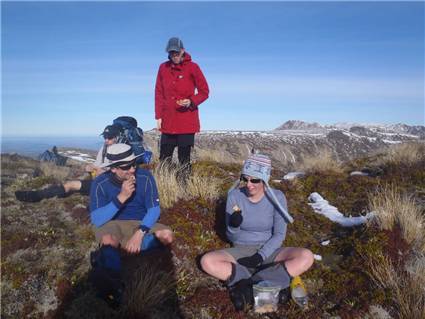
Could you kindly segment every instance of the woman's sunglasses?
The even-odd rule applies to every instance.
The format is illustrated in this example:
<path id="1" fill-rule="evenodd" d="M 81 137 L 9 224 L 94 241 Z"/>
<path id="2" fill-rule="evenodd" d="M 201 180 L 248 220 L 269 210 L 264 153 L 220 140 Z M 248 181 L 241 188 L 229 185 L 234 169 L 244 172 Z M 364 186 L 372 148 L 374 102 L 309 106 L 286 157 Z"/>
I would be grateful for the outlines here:
<path id="1" fill-rule="evenodd" d="M 245 183 L 252 182 L 250 183 L 256 184 L 260 183 L 262 180 L 258 178 L 248 178 L 245 176 L 241 176 L 240 180 Z"/>
<path id="2" fill-rule="evenodd" d="M 134 167 L 134 169 L 137 165 L 135 161 L 132 161 L 131 163 L 124 165 L 117 166 L 117 168 L 120 168 L 122 170 L 127 171 Z"/>

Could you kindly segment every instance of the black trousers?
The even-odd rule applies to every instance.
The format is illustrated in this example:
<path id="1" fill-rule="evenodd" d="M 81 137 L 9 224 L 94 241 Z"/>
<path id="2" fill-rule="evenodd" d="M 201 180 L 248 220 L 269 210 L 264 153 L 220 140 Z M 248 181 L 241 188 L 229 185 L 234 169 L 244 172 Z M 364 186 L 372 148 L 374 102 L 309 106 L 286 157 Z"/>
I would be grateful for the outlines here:
<path id="1" fill-rule="evenodd" d="M 171 165 L 173 153 L 176 146 L 178 149 L 178 159 L 180 167 L 177 171 L 177 177 L 180 182 L 186 183 L 191 173 L 191 169 L 190 158 L 191 150 L 194 144 L 194 134 L 161 134 L 160 153 L 160 162 L 168 161 Z"/>
<path id="2" fill-rule="evenodd" d="M 178 148 L 178 158 L 180 165 L 184 166 L 190 164 L 190 155 L 192 146 L 177 146 Z M 168 159 L 170 162 L 176 145 L 166 144 L 161 144 L 160 151 L 160 160 L 163 161 Z"/>
<path id="3" fill-rule="evenodd" d="M 162 134 L 160 144 L 160 160 L 163 161 L 167 159 L 171 160 L 175 147 L 179 148 L 178 149 L 178 158 L 180 165 L 184 166 L 186 165 L 190 165 L 190 157 L 191 149 L 194 144 L 194 134 Z"/>

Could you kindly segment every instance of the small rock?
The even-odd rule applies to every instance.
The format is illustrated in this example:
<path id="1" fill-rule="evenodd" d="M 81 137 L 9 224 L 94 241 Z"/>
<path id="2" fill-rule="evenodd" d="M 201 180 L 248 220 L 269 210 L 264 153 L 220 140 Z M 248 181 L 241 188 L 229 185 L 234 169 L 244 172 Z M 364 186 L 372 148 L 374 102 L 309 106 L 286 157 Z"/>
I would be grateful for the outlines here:
<path id="1" fill-rule="evenodd" d="M 369 174 L 365 172 L 359 171 L 354 171 L 350 173 L 350 176 L 369 176 Z"/>
<path id="2" fill-rule="evenodd" d="M 304 172 L 291 172 L 287 174 L 283 177 L 283 180 L 292 180 L 296 178 L 300 178 L 306 175 L 305 174 Z"/>
<path id="3" fill-rule="evenodd" d="M 326 240 L 320 243 L 322 244 L 320 245 L 325 246 L 329 245 L 330 241 L 331 240 Z"/>

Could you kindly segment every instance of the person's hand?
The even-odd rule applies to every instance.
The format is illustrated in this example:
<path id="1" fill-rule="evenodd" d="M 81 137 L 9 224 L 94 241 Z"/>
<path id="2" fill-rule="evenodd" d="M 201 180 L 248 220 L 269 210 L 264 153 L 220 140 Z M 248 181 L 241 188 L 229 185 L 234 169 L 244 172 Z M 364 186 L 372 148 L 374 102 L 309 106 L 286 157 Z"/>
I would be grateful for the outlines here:
<path id="1" fill-rule="evenodd" d="M 137 230 L 127 242 L 124 248 L 127 252 L 132 254 L 139 253 L 141 249 L 141 244 L 143 240 L 144 234 L 145 233 L 140 230 Z"/>
<path id="2" fill-rule="evenodd" d="M 232 227 L 239 227 L 241 224 L 243 220 L 243 217 L 241 211 L 235 211 L 230 215 L 229 224 Z"/>
<path id="3" fill-rule="evenodd" d="M 127 199 L 131 197 L 131 196 L 135 190 L 135 178 L 133 175 L 132 178 L 128 179 L 123 182 L 121 187 L 121 191 L 118 195 L 118 200 L 122 203 L 123 203 L 128 200 Z"/>
<path id="4" fill-rule="evenodd" d="M 162 124 L 162 119 L 157 119 L 156 121 L 158 131 L 159 130 L 161 130 Z"/>
<path id="5" fill-rule="evenodd" d="M 93 171 L 95 168 L 96 167 L 92 164 L 87 164 L 85 167 L 85 171 L 89 173 Z"/>
<path id="6" fill-rule="evenodd" d="M 185 107 L 189 107 L 191 104 L 191 100 L 189 99 L 180 99 L 182 100 L 177 100 L 176 103 L 180 106 Z"/>
<path id="7" fill-rule="evenodd" d="M 255 254 L 249 257 L 246 257 L 240 258 L 236 261 L 240 264 L 248 268 L 254 268 L 258 266 L 263 262 L 263 258 L 259 253 L 255 253 Z"/>
<path id="8" fill-rule="evenodd" d="M 106 171 L 105 170 L 105 169 L 98 167 L 94 166 L 94 171 L 96 175 L 97 176 L 98 176 Z"/>

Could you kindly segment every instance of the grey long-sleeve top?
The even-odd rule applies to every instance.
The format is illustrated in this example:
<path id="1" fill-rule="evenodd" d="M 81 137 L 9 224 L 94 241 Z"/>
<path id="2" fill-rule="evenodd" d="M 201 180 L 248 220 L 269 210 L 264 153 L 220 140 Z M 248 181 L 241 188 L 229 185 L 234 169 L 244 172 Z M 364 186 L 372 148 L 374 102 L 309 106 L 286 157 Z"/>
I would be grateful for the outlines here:
<path id="1" fill-rule="evenodd" d="M 273 191 L 283 208 L 287 209 L 287 202 L 285 196 L 280 190 L 270 189 L 260 201 L 256 203 L 250 202 L 245 188 L 235 188 L 229 192 L 226 205 L 226 233 L 229 240 L 235 245 L 260 245 L 259 254 L 265 259 L 271 255 L 277 248 L 281 247 L 286 235 L 287 224 L 272 199 L 268 192 Z M 234 212 L 235 205 L 242 211 L 243 221 L 239 227 L 230 227 L 229 222 L 230 215 Z"/>

